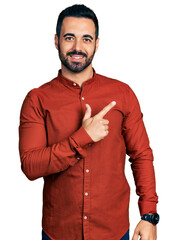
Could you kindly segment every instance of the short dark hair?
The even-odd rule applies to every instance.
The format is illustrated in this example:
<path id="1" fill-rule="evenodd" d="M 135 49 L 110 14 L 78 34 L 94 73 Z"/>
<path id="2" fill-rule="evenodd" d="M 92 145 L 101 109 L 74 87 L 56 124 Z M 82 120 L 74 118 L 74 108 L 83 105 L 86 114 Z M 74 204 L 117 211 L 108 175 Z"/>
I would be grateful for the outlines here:
<path id="1" fill-rule="evenodd" d="M 89 8 L 82 4 L 75 4 L 63 10 L 59 15 L 56 28 L 56 33 L 59 39 L 60 35 L 61 29 L 63 21 L 65 17 L 82 17 L 87 18 L 93 20 L 93 21 L 95 25 L 95 39 L 97 39 L 99 35 L 99 27 L 98 20 L 95 13 Z"/>

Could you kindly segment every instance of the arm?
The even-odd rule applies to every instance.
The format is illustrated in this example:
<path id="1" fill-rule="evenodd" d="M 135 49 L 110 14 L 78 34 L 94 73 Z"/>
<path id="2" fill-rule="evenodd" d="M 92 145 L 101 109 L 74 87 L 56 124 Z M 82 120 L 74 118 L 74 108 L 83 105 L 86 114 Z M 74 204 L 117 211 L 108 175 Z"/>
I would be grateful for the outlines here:
<path id="1" fill-rule="evenodd" d="M 131 162 L 131 166 L 135 182 L 137 195 L 139 195 L 138 206 L 139 204 L 140 215 L 151 213 L 156 213 L 156 205 L 158 201 L 158 197 L 156 193 L 155 175 L 154 171 L 153 160 L 153 156 L 152 151 L 149 145 L 149 141 L 143 121 L 143 115 L 141 112 L 139 104 L 137 99 L 133 91 L 129 88 L 127 99 L 128 106 L 127 107 L 128 110 L 125 116 L 123 124 L 123 135 L 125 140 L 127 153 L 130 157 L 129 161 Z"/>
<path id="2" fill-rule="evenodd" d="M 127 153 L 130 157 L 131 166 L 135 182 L 137 195 L 139 195 L 138 206 L 139 204 L 140 215 L 151 213 L 157 213 L 156 206 L 158 201 L 158 197 L 156 193 L 156 189 L 155 176 L 153 162 L 153 154 L 151 149 L 149 145 L 149 141 L 145 127 L 143 121 L 143 115 L 141 112 L 138 100 L 132 90 L 129 87 L 129 92 L 127 100 L 128 104 L 127 108 L 128 110 L 123 122 L 123 135 L 125 140 Z M 157 235 L 156 230 L 156 226 L 154 226 L 150 223 L 142 220 L 136 226 L 132 240 L 138 240 L 139 235 L 145 239 L 156 239 Z"/>
<path id="3" fill-rule="evenodd" d="M 76 163 L 82 158 L 86 156 L 86 147 L 89 143 L 93 141 L 82 126 L 75 132 L 67 138 L 51 146 L 47 146 L 47 138 L 45 126 L 45 117 L 41 106 L 37 96 L 31 92 L 26 96 L 26 97 L 22 106 L 20 117 L 19 136 L 19 147 L 21 163 L 22 170 L 27 177 L 31 180 L 34 180 L 40 177 L 44 177 L 65 170 Z"/>

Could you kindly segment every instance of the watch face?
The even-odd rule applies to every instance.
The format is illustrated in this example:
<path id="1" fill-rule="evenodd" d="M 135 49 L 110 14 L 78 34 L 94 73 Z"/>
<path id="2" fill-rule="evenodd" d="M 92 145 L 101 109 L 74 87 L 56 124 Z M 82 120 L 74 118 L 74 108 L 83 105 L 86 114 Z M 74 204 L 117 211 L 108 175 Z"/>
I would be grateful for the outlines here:
<path id="1" fill-rule="evenodd" d="M 159 222 L 159 216 L 156 212 L 156 214 L 153 214 L 152 218 L 153 224 L 157 225 L 156 224 Z"/>

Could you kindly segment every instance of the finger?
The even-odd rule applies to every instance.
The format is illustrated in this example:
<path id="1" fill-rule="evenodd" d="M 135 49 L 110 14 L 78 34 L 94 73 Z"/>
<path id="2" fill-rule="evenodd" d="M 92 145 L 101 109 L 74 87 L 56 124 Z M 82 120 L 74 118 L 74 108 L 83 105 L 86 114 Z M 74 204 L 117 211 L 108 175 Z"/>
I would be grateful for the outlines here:
<path id="1" fill-rule="evenodd" d="M 101 119 L 100 122 L 105 125 L 109 124 L 109 120 L 105 119 Z"/>
<path id="2" fill-rule="evenodd" d="M 107 130 L 105 130 L 105 135 L 106 137 L 109 133 L 109 131 Z"/>
<path id="3" fill-rule="evenodd" d="M 90 118 L 91 116 L 91 108 L 89 104 L 86 104 L 86 108 L 85 113 L 83 119 L 84 122 L 85 120 Z"/>
<path id="4" fill-rule="evenodd" d="M 103 118 L 106 114 L 106 113 L 110 111 L 113 106 L 115 106 L 116 102 L 114 101 L 113 101 L 110 103 L 101 110 L 97 115 L 98 117 Z"/>
<path id="5" fill-rule="evenodd" d="M 108 130 L 109 129 L 108 125 L 105 125 L 105 130 Z"/>
<path id="6" fill-rule="evenodd" d="M 132 240 L 138 240 L 138 235 L 139 237 L 138 233 L 135 232 L 132 238 Z"/>

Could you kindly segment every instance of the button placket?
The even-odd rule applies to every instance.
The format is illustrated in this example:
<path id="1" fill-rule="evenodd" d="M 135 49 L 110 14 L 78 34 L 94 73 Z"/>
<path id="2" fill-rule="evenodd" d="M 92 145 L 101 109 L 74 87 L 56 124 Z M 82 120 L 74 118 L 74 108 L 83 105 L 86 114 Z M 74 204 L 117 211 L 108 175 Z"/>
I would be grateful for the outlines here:
<path id="1" fill-rule="evenodd" d="M 87 83 L 86 85 L 84 81 L 83 85 L 80 90 L 81 90 L 80 93 L 80 97 L 79 95 L 81 106 L 81 107 L 83 114 L 85 114 L 86 108 L 85 104 L 88 103 L 88 97 L 87 99 L 88 94 L 88 90 L 87 85 L 88 87 Z"/>
<path id="2" fill-rule="evenodd" d="M 83 200 L 83 229 L 84 239 L 88 239 L 89 235 L 89 228 L 90 210 L 90 187 L 89 189 L 90 183 L 89 165 L 89 163 L 88 159 L 86 156 L 83 162 L 84 166 L 84 175 Z M 80 97 L 81 107 L 84 114 L 86 110 L 85 104 L 87 103 L 87 99 L 86 95 L 85 97 L 86 89 L 84 85 L 80 93 Z"/>
<path id="3" fill-rule="evenodd" d="M 85 168 L 84 175 L 84 192 L 83 199 L 84 197 L 83 203 L 84 201 L 83 219 L 84 217 L 83 226 L 84 238 L 88 239 L 89 233 L 89 222 L 90 206 L 90 187 L 89 189 L 90 184 L 89 163 L 87 158 L 86 156 L 84 163 L 84 170 Z"/>
<path id="4" fill-rule="evenodd" d="M 81 104 L 82 112 L 85 113 L 86 107 L 85 108 L 86 99 L 83 95 L 83 90 L 81 90 L 80 96 L 80 100 Z"/>

